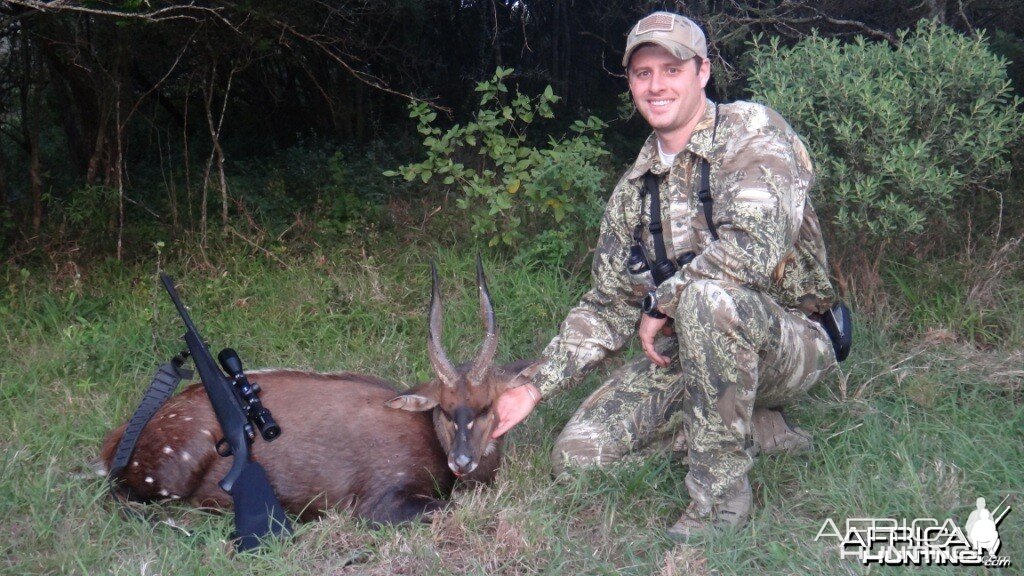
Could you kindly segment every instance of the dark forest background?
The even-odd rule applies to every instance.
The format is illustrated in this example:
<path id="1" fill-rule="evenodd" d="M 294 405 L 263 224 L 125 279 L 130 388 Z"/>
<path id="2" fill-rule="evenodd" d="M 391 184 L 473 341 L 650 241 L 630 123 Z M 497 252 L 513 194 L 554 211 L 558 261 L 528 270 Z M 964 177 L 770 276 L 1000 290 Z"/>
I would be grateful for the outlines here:
<path id="1" fill-rule="evenodd" d="M 751 57 L 753 41 L 779 50 L 812 38 L 838 42 L 834 47 L 864 42 L 894 52 L 906 43 L 906 32 L 935 21 L 961 38 L 981 40 L 985 52 L 1002 58 L 993 74 L 1009 80 L 1010 93 L 1024 88 L 1024 11 L 1012 0 L 634 2 L 500 0 L 218 2 L 0 2 L 0 255 L 9 263 L 53 260 L 53 253 L 76 252 L 76 259 L 115 256 L 118 261 L 152 253 L 152 243 L 174 239 L 240 236 L 273 252 L 272 240 L 324 239 L 325 234 L 427 221 L 453 191 L 465 210 L 475 194 L 486 201 L 469 235 L 497 238 L 503 247 L 537 231 L 516 229 L 523 218 L 507 211 L 488 179 L 512 198 L 523 181 L 536 178 L 541 155 L 548 166 L 594 163 L 604 175 L 567 174 L 541 191 L 532 190 L 528 212 L 550 217 L 537 222 L 560 225 L 568 217 L 592 222 L 601 202 L 590 198 L 599 188 L 604 195 L 629 161 L 647 128 L 635 114 L 630 117 L 620 61 L 627 28 L 653 9 L 672 9 L 696 20 L 707 30 L 714 65 L 710 94 L 715 99 L 789 99 L 785 92 L 772 97 L 762 78 L 752 92 L 751 77 L 764 68 L 767 52 Z M 980 177 L 971 183 L 999 189 L 979 210 L 969 199 L 942 199 L 944 210 L 900 215 L 881 230 L 832 239 L 872 245 L 873 251 L 899 237 L 899 229 L 929 229 L 928 219 L 938 222 L 971 214 L 988 221 L 1014 222 L 1010 169 L 999 168 L 998 183 Z M 458 155 L 457 147 L 492 137 L 509 138 L 514 164 L 496 171 L 479 163 L 476 179 L 440 166 Z M 592 227 L 572 224 L 531 253 L 583 261 L 593 239 L 566 241 L 566 233 L 584 234 Z M 472 125 L 487 106 L 480 93 L 493 92 L 498 119 L 504 114 L 520 124 Z M 835 224 L 851 219 L 842 198 L 816 201 Z M 1010 145 L 1019 133 L 986 152 L 1008 166 L 1019 162 Z M 820 151 L 812 126 L 798 112 L 784 113 Z M 585 201 L 568 193 L 558 196 L 550 190 L 583 188 L 594 210 L 570 210 Z M 915 245 L 957 244 L 959 236 L 914 238 Z M 1020 108 L 1005 93 L 993 98 L 1018 119 Z M 954 78 L 948 90 L 970 96 L 977 87 Z M 436 126 L 475 126 L 480 134 L 448 134 Z M 516 108 L 513 97 L 546 93 L 530 106 Z M 842 154 L 834 146 L 815 155 L 829 177 L 823 154 Z M 885 203 L 885 193 L 865 200 L 868 210 Z M 585 140 L 565 140 L 575 122 Z M 514 225 L 483 225 L 481 218 L 506 219 Z M 493 144 L 483 154 L 501 166 Z M 926 99 L 912 92 L 904 100 Z"/>

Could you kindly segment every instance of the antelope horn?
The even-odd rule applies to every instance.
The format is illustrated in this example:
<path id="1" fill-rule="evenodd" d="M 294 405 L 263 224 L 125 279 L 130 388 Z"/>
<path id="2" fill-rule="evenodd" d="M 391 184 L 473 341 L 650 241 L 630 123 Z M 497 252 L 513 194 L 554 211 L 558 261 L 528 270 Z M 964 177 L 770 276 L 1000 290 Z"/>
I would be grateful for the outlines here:
<path id="1" fill-rule="evenodd" d="M 480 383 L 492 365 L 497 348 L 498 338 L 498 331 L 495 316 L 480 257 L 478 253 L 477 258 L 477 281 L 480 298 L 481 316 L 486 328 L 486 334 L 479 353 L 470 370 L 468 376 L 471 385 L 476 385 Z"/>
<path id="2" fill-rule="evenodd" d="M 431 260 L 432 292 L 429 316 L 428 356 L 435 371 L 441 380 L 447 386 L 454 388 L 460 376 L 446 355 L 441 342 L 442 318 L 442 307 L 438 276 L 435 263 Z"/>

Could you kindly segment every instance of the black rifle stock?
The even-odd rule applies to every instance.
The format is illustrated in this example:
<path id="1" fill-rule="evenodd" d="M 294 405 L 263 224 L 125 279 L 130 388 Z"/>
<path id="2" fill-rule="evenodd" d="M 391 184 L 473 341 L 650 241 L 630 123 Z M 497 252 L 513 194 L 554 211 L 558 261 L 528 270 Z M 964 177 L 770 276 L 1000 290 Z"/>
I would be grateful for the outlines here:
<path id="1" fill-rule="evenodd" d="M 186 327 L 184 338 L 224 435 L 217 448 L 220 455 L 233 457 L 232 467 L 218 485 L 232 497 L 235 516 L 237 550 L 248 550 L 259 546 L 261 538 L 269 533 L 278 536 L 291 534 L 290 523 L 270 484 L 265 471 L 261 465 L 251 459 L 249 447 L 255 435 L 245 407 L 231 381 L 223 374 L 205 345 L 180 299 L 169 276 L 161 273 L 161 280 Z"/>

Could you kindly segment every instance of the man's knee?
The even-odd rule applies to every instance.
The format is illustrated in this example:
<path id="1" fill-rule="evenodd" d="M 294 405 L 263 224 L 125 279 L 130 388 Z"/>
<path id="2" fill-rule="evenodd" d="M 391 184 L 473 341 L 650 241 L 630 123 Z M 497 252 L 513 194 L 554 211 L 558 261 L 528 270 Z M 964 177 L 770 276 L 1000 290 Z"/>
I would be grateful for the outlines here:
<path id="1" fill-rule="evenodd" d="M 715 308 L 730 304 L 725 297 L 725 293 L 719 282 L 711 280 L 698 280 L 687 285 L 679 294 L 676 319 L 677 323 L 702 323 L 713 318 L 713 312 Z"/>
<path id="2" fill-rule="evenodd" d="M 683 335 L 680 345 L 690 343 L 701 349 L 717 340 L 727 340 L 733 342 L 744 339 L 751 346 L 762 347 L 769 336 L 771 322 L 765 309 L 762 296 L 755 291 L 730 282 L 715 280 L 698 280 L 687 285 L 680 293 L 675 313 L 676 331 Z"/>
<path id="3" fill-rule="evenodd" d="M 721 328 L 733 327 L 745 315 L 749 315 L 752 305 L 749 301 L 757 298 L 756 292 L 733 283 L 716 280 L 700 280 L 689 283 L 679 294 L 676 319 L 677 323 L 690 324 Z"/>
<path id="4" fill-rule="evenodd" d="M 593 423 L 581 422 L 570 422 L 556 440 L 551 456 L 553 474 L 557 477 L 564 473 L 590 467 L 602 467 L 613 463 L 621 458 L 624 451 L 616 440 L 610 437 L 607 431 Z"/>

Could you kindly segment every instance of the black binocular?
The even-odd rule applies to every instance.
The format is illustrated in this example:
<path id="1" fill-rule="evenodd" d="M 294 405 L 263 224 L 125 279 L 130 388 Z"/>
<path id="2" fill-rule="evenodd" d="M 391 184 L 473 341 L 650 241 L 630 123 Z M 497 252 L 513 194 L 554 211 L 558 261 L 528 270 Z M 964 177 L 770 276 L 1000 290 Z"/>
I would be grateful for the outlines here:
<path id="1" fill-rule="evenodd" d="M 635 241 L 631 248 L 626 264 L 627 269 L 630 274 L 638 275 L 650 270 L 654 284 L 658 286 L 671 277 L 682 267 L 688 264 L 696 257 L 696 253 L 691 251 L 683 253 L 674 261 L 667 258 L 657 261 L 652 265 L 644 247 L 639 241 Z"/>

